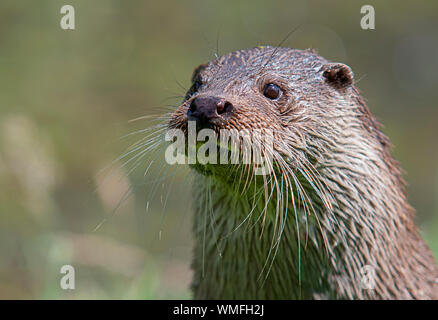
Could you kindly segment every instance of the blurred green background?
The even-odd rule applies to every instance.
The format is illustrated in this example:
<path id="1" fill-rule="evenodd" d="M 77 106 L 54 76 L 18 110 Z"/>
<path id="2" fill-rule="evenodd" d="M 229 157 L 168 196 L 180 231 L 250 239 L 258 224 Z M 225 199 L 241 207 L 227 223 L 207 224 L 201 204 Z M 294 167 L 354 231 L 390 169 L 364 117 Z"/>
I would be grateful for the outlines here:
<path id="1" fill-rule="evenodd" d="M 2 0 L 0 8 L 0 298 L 61 299 L 67 298 L 122 299 L 189 298 L 191 239 L 190 189 L 186 169 L 179 169 L 163 182 L 156 179 L 161 176 L 160 167 L 156 167 L 144 178 L 145 163 L 129 174 L 129 167 L 113 166 L 105 170 L 137 137 L 120 138 L 125 135 L 150 125 L 149 120 L 129 121 L 142 116 L 159 115 L 180 102 L 194 67 L 213 58 L 216 51 L 222 53 L 258 45 L 276 45 L 293 29 L 300 26 L 283 45 L 302 49 L 312 47 L 329 60 L 345 62 L 353 68 L 358 84 L 372 111 L 385 125 L 384 130 L 394 144 L 394 154 L 406 171 L 410 201 L 417 210 L 417 219 L 423 235 L 438 256 L 438 1 L 275 1 L 127 1 L 117 0 L 85 1 L 45 1 Z M 360 28 L 360 6 L 372 3 L 376 11 L 376 30 L 366 32 Z M 74 5 L 76 15 L 76 31 L 65 31 L 60 28 L 60 7 L 66 4 Z M 61 265 L 72 264 L 76 272 L 76 290 L 62 290 L 59 286 Z"/>

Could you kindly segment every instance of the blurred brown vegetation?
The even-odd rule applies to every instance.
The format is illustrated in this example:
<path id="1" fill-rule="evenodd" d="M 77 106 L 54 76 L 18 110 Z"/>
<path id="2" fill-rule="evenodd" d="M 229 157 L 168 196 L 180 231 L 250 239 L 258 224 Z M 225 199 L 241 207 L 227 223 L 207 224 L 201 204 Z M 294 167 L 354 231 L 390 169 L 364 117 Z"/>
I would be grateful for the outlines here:
<path id="1" fill-rule="evenodd" d="M 322 1 L 121 1 L 46 1 L 2 0 L 0 7 L 0 252 L 0 298 L 142 298 L 189 298 L 191 240 L 190 233 L 190 193 L 184 169 L 174 175 L 170 190 L 156 180 L 161 171 L 155 167 L 146 179 L 141 169 L 130 173 L 123 166 L 101 171 L 128 148 L 129 141 L 119 137 L 149 125 L 148 120 L 128 121 L 137 117 L 162 113 L 166 105 L 177 106 L 188 84 L 193 68 L 219 54 L 260 44 L 277 45 L 291 29 L 299 27 L 283 45 L 302 49 L 312 47 L 328 59 L 345 62 L 353 68 L 358 84 L 372 111 L 385 125 L 385 131 L 394 144 L 394 154 L 405 170 L 410 200 L 417 210 L 418 222 L 427 241 L 438 255 L 438 89 L 438 2 L 434 1 Z M 376 31 L 360 30 L 360 6 L 371 3 L 376 9 Z M 65 31 L 60 28 L 60 9 L 63 4 L 72 4 L 76 11 L 76 31 Z M 60 290 L 60 266 L 70 264 L 76 267 L 76 289 L 71 291 Z"/>

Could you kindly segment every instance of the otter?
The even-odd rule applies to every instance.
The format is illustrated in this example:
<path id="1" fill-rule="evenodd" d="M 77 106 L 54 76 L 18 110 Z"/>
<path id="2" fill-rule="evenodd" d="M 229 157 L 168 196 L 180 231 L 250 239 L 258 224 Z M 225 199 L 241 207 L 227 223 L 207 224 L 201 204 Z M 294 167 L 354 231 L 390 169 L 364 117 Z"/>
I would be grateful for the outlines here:
<path id="1" fill-rule="evenodd" d="M 369 110 L 354 83 L 354 76 L 350 67 L 342 63 L 329 62 L 314 51 L 267 46 L 236 51 L 201 65 L 194 70 L 191 87 L 182 103 L 170 116 L 168 128 L 186 131 L 189 120 L 218 132 L 222 129 L 246 130 L 251 135 L 258 135 L 265 130 L 273 131 L 272 171 L 265 175 L 254 175 L 252 165 L 232 164 L 202 164 L 198 162 L 191 165 L 195 176 L 193 188 L 195 211 L 193 227 L 195 243 L 192 267 L 194 271 L 192 289 L 194 299 L 438 299 L 438 270 L 434 257 L 414 223 L 414 211 L 408 202 L 401 168 L 391 154 L 391 142 L 382 132 L 380 124 Z"/>

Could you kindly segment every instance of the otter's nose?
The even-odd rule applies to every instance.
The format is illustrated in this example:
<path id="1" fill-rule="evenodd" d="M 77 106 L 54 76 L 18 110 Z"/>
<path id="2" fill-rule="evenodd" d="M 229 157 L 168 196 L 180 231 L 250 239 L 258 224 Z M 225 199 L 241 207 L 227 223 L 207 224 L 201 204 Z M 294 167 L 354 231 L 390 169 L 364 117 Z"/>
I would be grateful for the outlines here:
<path id="1" fill-rule="evenodd" d="M 209 97 L 198 97 L 194 99 L 191 103 L 189 108 L 187 114 L 189 120 L 194 120 L 200 123 L 201 125 L 218 124 L 222 119 L 227 120 L 231 115 L 233 108 L 232 104 L 228 102 L 221 98 L 208 96 Z"/>

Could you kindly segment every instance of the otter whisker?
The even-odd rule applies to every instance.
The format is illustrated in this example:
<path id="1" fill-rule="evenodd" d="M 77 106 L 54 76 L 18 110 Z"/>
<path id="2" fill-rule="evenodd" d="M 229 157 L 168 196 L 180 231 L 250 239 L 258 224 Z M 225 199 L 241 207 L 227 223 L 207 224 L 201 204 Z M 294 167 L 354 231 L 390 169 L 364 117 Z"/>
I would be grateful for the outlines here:
<path id="1" fill-rule="evenodd" d="M 211 183 L 211 179 L 208 179 L 208 188 L 207 186 L 208 194 L 208 200 L 210 211 L 209 209 L 210 220 L 210 224 L 213 234 L 214 239 L 219 256 L 222 257 L 222 251 L 219 246 L 218 237 L 215 230 L 215 225 L 216 221 L 213 209 L 213 203 L 211 189 L 212 188 Z"/>
<path id="2" fill-rule="evenodd" d="M 150 134 L 152 135 L 138 141 L 128 148 L 126 152 L 114 160 L 113 161 L 112 163 L 115 163 L 125 158 L 135 152 L 150 145 L 154 144 L 162 138 L 161 134 L 156 135 L 158 136 L 150 137 L 154 134 Z M 144 139 L 149 139 L 149 140 L 143 143 Z"/>
<path id="3" fill-rule="evenodd" d="M 140 163 L 143 158 L 147 156 L 149 151 L 154 150 L 160 150 L 156 148 L 161 147 L 161 143 L 162 142 L 158 141 L 139 152 L 121 165 L 120 168 L 123 168 L 127 166 L 130 162 L 134 161 L 129 171 L 128 175 L 134 171 Z M 162 153 L 164 153 L 164 150 L 162 150 Z"/>
<path id="4" fill-rule="evenodd" d="M 167 125 L 164 124 L 160 124 L 155 126 L 137 130 L 124 135 L 119 139 L 124 139 L 131 136 L 139 134 L 149 132 L 147 133 L 151 132 L 150 135 L 146 136 L 139 140 L 139 142 L 144 141 L 146 139 L 156 133 L 161 132 L 167 129 Z M 136 145 L 138 142 L 137 142 L 132 145 Z M 128 149 L 132 147 L 131 145 Z"/>

